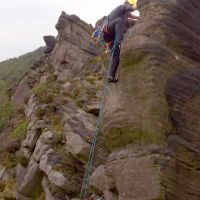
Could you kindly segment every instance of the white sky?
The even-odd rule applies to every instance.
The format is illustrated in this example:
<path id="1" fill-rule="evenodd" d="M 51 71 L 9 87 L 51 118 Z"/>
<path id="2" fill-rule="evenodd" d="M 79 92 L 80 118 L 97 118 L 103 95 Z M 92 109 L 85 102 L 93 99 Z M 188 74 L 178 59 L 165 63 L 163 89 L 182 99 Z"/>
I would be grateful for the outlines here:
<path id="1" fill-rule="evenodd" d="M 55 29 L 55 25 L 62 11 L 64 11 L 68 14 L 76 14 L 83 20 L 94 25 L 96 21 L 104 15 L 109 14 L 111 10 L 115 8 L 118 5 L 124 3 L 124 0 L 59 0 L 0 0 L 0 61 L 9 58 L 18 56 L 30 51 L 34 50 L 40 46 L 44 46 L 43 37 L 45 35 L 57 35 L 57 30 Z"/>

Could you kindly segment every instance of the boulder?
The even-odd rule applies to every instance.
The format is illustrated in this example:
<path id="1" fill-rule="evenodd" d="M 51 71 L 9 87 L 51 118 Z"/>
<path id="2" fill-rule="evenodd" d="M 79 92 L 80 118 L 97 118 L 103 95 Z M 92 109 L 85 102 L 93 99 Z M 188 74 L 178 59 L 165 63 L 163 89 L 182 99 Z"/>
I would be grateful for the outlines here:
<path id="1" fill-rule="evenodd" d="M 59 198 L 55 197 L 51 192 L 49 187 L 50 185 L 50 184 L 47 178 L 46 179 L 45 175 L 42 181 L 42 186 L 45 193 L 45 199 L 52 200 L 59 200 Z"/>
<path id="2" fill-rule="evenodd" d="M 51 149 L 47 151 L 45 155 L 43 155 L 40 161 L 39 166 L 41 170 L 45 173 L 50 183 L 65 190 L 68 190 L 70 186 L 70 183 L 64 175 L 60 172 L 53 169 L 54 164 L 53 163 L 49 163 L 50 158 L 54 153 L 53 149 Z"/>
<path id="3" fill-rule="evenodd" d="M 73 132 L 67 132 L 65 133 L 66 143 L 66 147 L 65 145 L 66 150 L 73 154 L 74 155 L 81 155 L 86 157 L 88 154 L 90 145 L 81 138 L 82 137 L 78 135 Z"/>
<path id="4" fill-rule="evenodd" d="M 43 175 L 40 169 L 39 168 L 39 164 L 37 163 L 33 160 L 31 160 L 26 170 L 25 171 L 23 167 L 19 167 L 17 172 L 18 188 L 19 193 L 20 193 L 28 197 L 31 197 L 35 195 L 33 194 L 40 190 L 41 186 L 41 183 Z"/>
<path id="5" fill-rule="evenodd" d="M 30 90 L 28 83 L 28 79 L 26 75 L 20 82 L 18 85 L 14 94 L 11 98 L 11 101 L 18 106 L 20 106 L 24 104 L 24 99 Z"/>
<path id="6" fill-rule="evenodd" d="M 96 115 L 94 116 L 99 116 L 100 108 L 100 104 L 99 100 L 92 100 L 94 101 L 89 101 L 87 104 L 87 112 Z"/>
<path id="7" fill-rule="evenodd" d="M 31 96 L 25 108 L 25 111 L 26 117 L 29 117 L 33 112 L 36 105 L 35 100 L 35 94 L 31 95 Z"/>
<path id="8" fill-rule="evenodd" d="M 90 186 L 91 186 L 101 192 L 104 193 L 105 189 L 106 182 L 104 181 L 106 181 L 105 176 L 105 170 L 103 165 L 102 165 L 98 167 L 97 167 L 90 178 Z"/>
<path id="9" fill-rule="evenodd" d="M 55 47 L 56 43 L 56 38 L 53 36 L 47 35 L 49 36 L 43 36 L 44 42 L 45 40 L 46 46 L 44 52 L 46 54 L 48 54 L 52 52 Z"/>
<path id="10" fill-rule="evenodd" d="M 42 156 L 45 155 L 48 150 L 52 147 L 53 143 L 53 133 L 51 131 L 47 131 L 43 133 L 42 134 L 38 140 L 36 144 L 36 147 L 35 147 L 33 155 L 35 160 L 38 162 L 39 162 Z"/>
<path id="11" fill-rule="evenodd" d="M 24 141 L 22 143 L 22 148 L 24 147 L 29 149 L 30 152 L 33 151 L 33 150 L 35 147 L 37 141 L 41 134 L 41 129 L 38 125 L 37 127 L 34 125 L 30 127 L 30 123 L 28 126 L 26 137 Z"/>

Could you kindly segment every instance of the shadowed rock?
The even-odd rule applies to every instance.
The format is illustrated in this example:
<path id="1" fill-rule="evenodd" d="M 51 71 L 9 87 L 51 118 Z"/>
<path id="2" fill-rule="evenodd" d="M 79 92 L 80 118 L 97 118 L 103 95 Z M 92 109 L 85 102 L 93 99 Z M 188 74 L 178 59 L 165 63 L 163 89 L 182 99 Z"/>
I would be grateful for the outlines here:
<path id="1" fill-rule="evenodd" d="M 51 53 L 55 47 L 56 43 L 56 38 L 53 36 L 43 36 L 43 38 L 46 44 L 46 47 L 44 51 L 45 54 Z"/>

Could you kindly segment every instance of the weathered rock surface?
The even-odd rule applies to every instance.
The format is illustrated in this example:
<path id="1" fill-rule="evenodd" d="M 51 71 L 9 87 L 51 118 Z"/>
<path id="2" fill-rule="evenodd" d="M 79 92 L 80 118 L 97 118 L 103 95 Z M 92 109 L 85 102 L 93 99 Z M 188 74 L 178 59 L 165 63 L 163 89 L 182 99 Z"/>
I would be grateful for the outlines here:
<path id="1" fill-rule="evenodd" d="M 45 194 L 45 198 L 49 200 L 59 200 L 59 198 L 55 197 L 50 190 L 49 185 L 50 185 L 47 178 L 45 176 L 42 181 L 43 191 L 44 189 Z"/>
<path id="2" fill-rule="evenodd" d="M 39 162 L 42 156 L 45 155 L 48 150 L 52 147 L 53 143 L 53 133 L 50 131 L 46 131 L 48 132 L 44 132 L 40 137 L 37 142 L 36 146 L 33 153 L 34 159 L 38 162 Z"/>
<path id="3" fill-rule="evenodd" d="M 105 190 L 106 181 L 105 178 L 105 170 L 103 165 L 100 165 L 100 166 L 96 168 L 94 172 L 90 178 L 90 185 L 96 189 L 102 192 L 106 191 Z"/>
<path id="4" fill-rule="evenodd" d="M 52 169 L 54 165 L 52 163 L 51 165 L 49 160 L 54 160 L 50 158 L 51 156 L 54 152 L 51 148 L 45 155 L 44 154 L 40 161 L 40 168 L 44 173 L 45 171 L 46 176 L 47 176 L 49 181 L 53 184 L 54 184 L 59 187 L 65 189 L 69 187 L 69 181 L 67 179 L 62 173 Z M 56 158 L 54 162 L 56 163 Z"/>
<path id="5" fill-rule="evenodd" d="M 89 144 L 84 141 L 80 136 L 72 132 L 68 132 L 64 135 L 66 135 L 66 150 L 73 154 L 74 155 L 81 155 L 87 157 L 87 156 L 89 152 Z"/>
<path id="6" fill-rule="evenodd" d="M 104 121 L 102 127 L 102 133 L 104 134 L 108 148 L 113 151 L 115 156 L 110 155 L 105 166 L 105 172 L 108 182 L 105 183 L 110 187 L 105 192 L 106 199 L 127 199 L 125 200 L 140 199 L 199 199 L 200 193 L 198 186 L 200 183 L 200 177 L 198 171 L 199 157 L 199 129 L 198 122 L 199 88 L 199 66 L 200 45 L 199 26 L 196 28 L 200 14 L 199 15 L 200 6 L 194 1 L 149 1 L 139 0 L 138 5 L 140 10 L 141 18 L 135 26 L 128 31 L 123 45 L 120 75 L 120 83 L 110 86 L 106 102 L 104 114 Z M 119 149 L 123 149 L 125 158 L 121 158 Z M 195 12 L 190 12 L 185 16 L 188 8 Z M 130 158 L 128 151 L 132 152 Z M 154 145 L 154 150 L 150 147 Z M 110 197 L 111 193 L 115 197 Z M 132 157 L 132 153 L 136 155 Z"/>
<path id="7" fill-rule="evenodd" d="M 33 198 L 34 196 L 41 187 L 42 173 L 39 167 L 38 163 L 37 163 L 33 160 L 32 159 L 29 163 L 28 167 L 25 169 L 24 167 L 20 166 L 17 172 L 18 189 L 19 193 L 27 197 Z M 17 198 L 20 199 L 20 198 L 21 197 Z"/>
<path id="8" fill-rule="evenodd" d="M 28 79 L 26 75 L 20 82 L 16 89 L 15 93 L 14 94 L 11 99 L 16 105 L 20 106 L 24 103 L 24 99 L 27 94 L 30 90 L 28 83 Z"/>
<path id="9" fill-rule="evenodd" d="M 55 47 L 56 43 L 56 38 L 53 36 L 47 35 L 49 36 L 43 36 L 44 42 L 45 40 L 46 46 L 44 52 L 45 53 L 47 54 L 52 52 Z"/>
<path id="10" fill-rule="evenodd" d="M 63 73 L 59 73 L 60 79 L 63 80 L 62 75 L 64 73 L 66 74 L 65 81 L 69 77 L 71 77 L 75 75 L 75 73 L 79 73 L 83 68 L 84 67 L 84 63 L 91 57 L 91 54 L 96 55 L 96 49 L 94 43 L 91 38 L 90 36 L 92 29 L 90 26 L 81 20 L 76 16 L 71 15 L 73 16 L 68 15 L 64 12 L 62 12 L 62 13 L 56 26 L 56 27 L 58 31 L 58 42 L 56 45 L 55 49 L 54 49 L 52 57 L 54 61 L 54 67 L 59 71 L 63 70 L 62 71 Z"/>

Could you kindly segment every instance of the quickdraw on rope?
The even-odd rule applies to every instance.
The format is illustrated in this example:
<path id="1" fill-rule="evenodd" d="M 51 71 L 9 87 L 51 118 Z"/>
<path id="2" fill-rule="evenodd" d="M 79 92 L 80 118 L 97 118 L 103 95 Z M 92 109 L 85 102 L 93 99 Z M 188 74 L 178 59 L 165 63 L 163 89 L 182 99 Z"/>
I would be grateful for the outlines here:
<path id="1" fill-rule="evenodd" d="M 96 145 L 97 139 L 100 129 L 100 125 L 102 120 L 104 104 L 108 82 L 107 78 L 106 76 L 105 83 L 105 84 L 102 96 L 100 107 L 99 117 L 98 117 L 96 126 L 95 131 L 90 149 L 90 151 L 84 177 L 82 186 L 81 190 L 80 197 L 81 200 L 85 200 L 87 196 L 87 193 L 89 185 L 89 178 L 91 173 L 93 161 L 94 154 Z M 111 49 L 112 54 L 111 54 L 109 66 L 107 74 L 107 76 L 111 67 L 111 62 L 113 58 L 115 49 L 117 44 L 116 38 L 115 38 L 112 50 Z"/>

